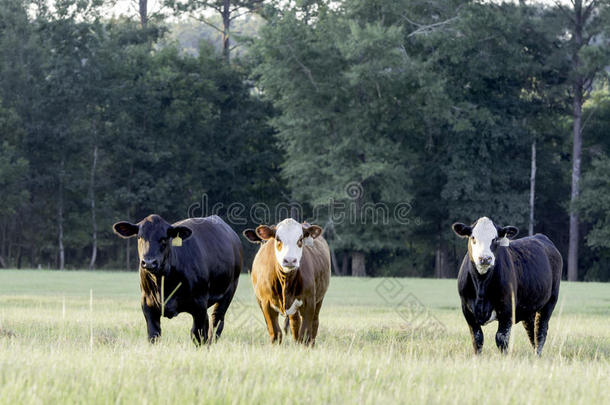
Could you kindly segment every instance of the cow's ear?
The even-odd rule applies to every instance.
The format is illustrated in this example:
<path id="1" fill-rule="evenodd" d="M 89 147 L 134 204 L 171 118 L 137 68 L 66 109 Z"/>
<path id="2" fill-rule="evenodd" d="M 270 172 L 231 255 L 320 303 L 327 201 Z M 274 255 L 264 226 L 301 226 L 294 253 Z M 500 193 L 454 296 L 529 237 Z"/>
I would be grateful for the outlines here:
<path id="1" fill-rule="evenodd" d="M 469 237 L 472 233 L 472 227 L 469 226 L 462 223 L 454 223 L 452 226 L 454 233 L 460 237 L 464 238 Z"/>
<path id="2" fill-rule="evenodd" d="M 303 223 L 302 225 L 303 229 L 303 235 L 305 238 L 310 237 L 314 239 L 321 235 L 323 231 L 323 230 L 320 226 L 316 225 L 311 225 L 307 223 Z"/>
<path id="3" fill-rule="evenodd" d="M 139 231 L 139 225 L 124 221 L 114 223 L 113 227 L 114 233 L 123 238 L 129 238 L 135 236 Z"/>
<path id="4" fill-rule="evenodd" d="M 167 231 L 167 236 L 170 238 L 175 238 L 178 236 L 183 240 L 187 239 L 188 238 L 192 235 L 192 231 L 190 228 L 183 226 L 178 226 L 174 227 L 170 227 Z"/>
<path id="5" fill-rule="evenodd" d="M 504 226 L 506 227 L 499 228 L 498 231 L 498 236 L 501 238 L 505 237 L 509 239 L 510 239 L 517 235 L 519 231 L 517 227 L 513 226 Z"/>
<path id="6" fill-rule="evenodd" d="M 275 227 L 271 227 L 267 225 L 259 225 L 256 229 L 256 233 L 260 239 L 265 240 L 267 240 L 275 236 L 276 231 Z"/>
<path id="7" fill-rule="evenodd" d="M 245 238 L 252 243 L 262 243 L 262 239 L 258 236 L 255 230 L 251 229 L 247 229 L 242 232 L 242 233 Z"/>

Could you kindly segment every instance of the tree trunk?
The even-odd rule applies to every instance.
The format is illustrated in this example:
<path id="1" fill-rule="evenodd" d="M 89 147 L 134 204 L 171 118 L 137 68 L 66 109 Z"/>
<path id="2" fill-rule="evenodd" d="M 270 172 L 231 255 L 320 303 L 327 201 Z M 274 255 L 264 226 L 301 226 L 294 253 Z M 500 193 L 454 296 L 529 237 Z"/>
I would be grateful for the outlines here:
<path id="1" fill-rule="evenodd" d="M 581 128 L 582 106 L 582 87 L 580 83 L 576 83 L 573 88 L 574 92 L 573 111 L 573 144 L 572 167 L 572 183 L 570 213 L 569 246 L 568 259 L 568 272 L 567 276 L 569 281 L 578 281 L 578 255 L 579 233 L 579 219 L 577 210 L 575 205 L 579 197 L 580 174 L 581 168 L 582 136 Z"/>
<path id="2" fill-rule="evenodd" d="M 125 260 L 126 258 L 125 264 L 125 268 L 126 270 L 130 270 L 131 263 L 130 254 L 131 250 L 130 243 L 131 239 L 129 237 L 125 242 L 126 253 Z M 131 163 L 129 173 L 129 178 L 132 179 L 133 177 L 134 166 Z M 133 206 L 132 205 L 128 210 L 128 217 L 131 218 L 131 213 L 135 212 Z M 131 194 L 132 188 L 132 184 L 131 179 L 128 184 L 128 190 L 129 194 Z"/>
<path id="3" fill-rule="evenodd" d="M 579 232 L 579 219 L 577 210 L 575 205 L 579 196 L 579 190 L 581 163 L 582 137 L 581 121 L 582 117 L 583 91 L 584 79 L 578 71 L 581 66 L 581 62 L 579 52 L 584 45 L 582 35 L 584 23 L 583 18 L 582 1 L 576 0 L 574 3 L 574 16 L 573 21 L 574 25 L 573 36 L 575 47 L 571 69 L 576 76 L 572 85 L 573 91 L 573 142 L 572 165 L 572 183 L 570 205 L 569 234 L 569 244 L 567 277 L 569 281 L 578 281 L 578 254 Z"/>
<path id="4" fill-rule="evenodd" d="M 344 275 L 342 276 L 348 275 L 349 261 L 349 256 L 347 252 L 344 252 L 342 258 L 342 262 L 340 275 Z"/>
<path id="5" fill-rule="evenodd" d="M 531 162 L 530 185 L 530 199 L 529 203 L 530 207 L 529 214 L 529 218 L 528 235 L 532 236 L 534 232 L 534 220 L 535 198 L 536 169 L 536 140 L 533 140 L 531 148 Z"/>
<path id="6" fill-rule="evenodd" d="M 437 240 L 437 245 L 435 253 L 435 278 L 455 278 L 455 273 L 454 268 L 452 265 L 453 261 L 449 257 L 449 247 L 446 241 L 441 240 L 440 237 Z"/>
<path id="7" fill-rule="evenodd" d="M 438 243 L 435 252 L 435 277 L 438 278 L 444 278 L 443 275 L 443 265 L 444 259 L 445 259 L 440 246 Z"/>
<path id="8" fill-rule="evenodd" d="M 222 33 L 223 51 L 223 55 L 224 59 L 228 62 L 230 61 L 230 35 L 231 13 L 231 0 L 224 0 L 223 5 L 222 13 L 223 29 Z"/>
<path id="9" fill-rule="evenodd" d="M 331 273 L 334 273 L 335 275 L 339 275 L 339 271 L 340 271 L 338 264 L 336 255 L 334 251 L 334 249 L 330 248 L 331 264 Z"/>
<path id="10" fill-rule="evenodd" d="M 438 230 L 437 233 L 436 241 L 435 258 L 435 278 L 443 278 L 443 270 L 442 268 L 444 259 L 441 248 L 441 243 L 440 230 Z"/>
<path id="11" fill-rule="evenodd" d="M 17 269 L 21 269 L 22 265 L 22 247 L 20 243 L 17 247 Z"/>
<path id="12" fill-rule="evenodd" d="M 352 276 L 359 277 L 366 277 L 365 261 L 365 257 L 364 253 L 360 252 L 352 252 L 351 256 L 352 264 Z"/>
<path id="13" fill-rule="evenodd" d="M 126 265 L 125 269 L 128 270 L 130 270 L 130 263 L 131 259 L 130 258 L 130 250 L 131 252 L 130 241 L 132 239 L 126 239 L 125 243 L 126 255 Z"/>
<path id="14" fill-rule="evenodd" d="M 90 196 L 90 201 L 92 224 L 92 248 L 91 257 L 89 265 L 89 269 L 92 270 L 95 268 L 96 259 L 97 255 L 97 225 L 96 221 L 95 200 L 95 175 L 97 163 L 98 155 L 98 146 L 94 144 L 93 153 L 93 158 L 90 179 L 90 188 L 89 192 Z"/>
<path id="15" fill-rule="evenodd" d="M 139 11 L 141 26 L 144 28 L 146 28 L 148 20 L 147 11 L 147 4 L 148 0 L 139 0 Z"/>
<path id="16" fill-rule="evenodd" d="M 0 257 L 7 257 L 7 253 L 8 249 L 7 250 L 8 245 L 7 234 L 8 221 L 2 223 L 2 248 L 0 253 Z M 3 267 L 5 267 L 4 264 Z"/>
<path id="17" fill-rule="evenodd" d="M 62 159 L 60 166 L 59 182 L 58 199 L 57 212 L 58 234 L 58 269 L 63 270 L 65 266 L 65 254 L 63 241 L 64 233 L 63 229 L 64 215 L 63 186 L 64 187 L 63 180 L 64 182 L 64 160 Z"/>
<path id="18" fill-rule="evenodd" d="M 435 278 L 441 278 L 440 263 L 440 247 L 437 241 L 437 245 L 435 251 L 435 259 L 434 274 Z"/>

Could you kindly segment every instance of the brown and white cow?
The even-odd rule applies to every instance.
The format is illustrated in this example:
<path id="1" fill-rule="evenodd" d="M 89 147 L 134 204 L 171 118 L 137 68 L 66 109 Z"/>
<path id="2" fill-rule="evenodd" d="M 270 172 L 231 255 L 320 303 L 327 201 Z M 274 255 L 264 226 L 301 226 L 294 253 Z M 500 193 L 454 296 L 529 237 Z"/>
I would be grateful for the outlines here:
<path id="1" fill-rule="evenodd" d="M 314 345 L 319 325 L 319 314 L 325 294 L 329 286 L 331 270 L 329 248 L 321 234 L 323 229 L 317 225 L 301 224 L 292 219 L 286 219 L 274 226 L 259 225 L 254 233 L 250 230 L 244 231 L 244 236 L 253 243 L 267 242 L 262 244 L 253 262 L 251 277 L 257 301 L 264 315 L 271 341 L 281 343 L 282 335 L 278 320 L 279 313 L 288 317 L 293 337 L 297 342 Z"/>

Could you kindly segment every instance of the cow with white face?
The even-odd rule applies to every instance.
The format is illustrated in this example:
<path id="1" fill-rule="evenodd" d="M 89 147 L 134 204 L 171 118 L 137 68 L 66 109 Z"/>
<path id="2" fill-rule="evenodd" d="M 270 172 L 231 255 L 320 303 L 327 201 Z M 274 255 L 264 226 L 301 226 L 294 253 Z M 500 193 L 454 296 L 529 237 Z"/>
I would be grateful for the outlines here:
<path id="1" fill-rule="evenodd" d="M 509 246 L 509 238 L 514 237 L 518 232 L 517 228 L 513 226 L 509 226 L 498 228 L 488 217 L 481 217 L 472 228 L 460 223 L 453 224 L 453 229 L 459 236 L 468 237 L 468 250 L 470 259 L 474 264 L 477 271 L 482 275 L 487 273 L 494 265 L 496 260 L 495 255 L 498 246 Z"/>
<path id="2" fill-rule="evenodd" d="M 252 265 L 252 281 L 257 300 L 265 318 L 269 334 L 272 342 L 281 342 L 282 336 L 278 321 L 279 313 L 289 318 L 293 336 L 296 341 L 313 345 L 317 335 L 319 314 L 324 296 L 329 284 L 330 276 L 330 257 L 328 245 L 322 236 L 322 228 L 316 225 L 302 224 L 292 219 L 287 219 L 273 226 L 259 225 L 254 232 L 247 230 L 242 234 L 252 243 L 262 243 Z"/>
<path id="3" fill-rule="evenodd" d="M 323 232 L 320 227 L 315 225 L 306 227 L 291 219 L 287 219 L 279 223 L 275 230 L 275 254 L 277 262 L 285 274 L 291 272 L 300 267 L 300 262 L 303 252 L 303 245 L 307 244 L 311 245 L 313 239 L 318 237 Z M 270 228 L 261 225 L 258 230 L 262 236 L 271 237 Z"/>
<path id="4" fill-rule="evenodd" d="M 470 226 L 460 223 L 452 224 L 453 231 L 462 238 L 468 238 L 468 252 L 464 257 L 458 275 L 458 289 L 462 303 L 462 310 L 470 329 L 475 352 L 479 354 L 483 345 L 483 334 L 481 326 L 495 320 L 499 322 L 498 330 L 496 334 L 496 343 L 501 352 L 507 349 L 512 324 L 522 320 L 531 343 L 539 356 L 546 340 L 548 323 L 558 297 L 563 262 L 560 254 L 552 242 L 544 235 L 540 234 L 510 241 L 519 232 L 515 226 L 498 227 L 490 218 L 482 217 Z"/>

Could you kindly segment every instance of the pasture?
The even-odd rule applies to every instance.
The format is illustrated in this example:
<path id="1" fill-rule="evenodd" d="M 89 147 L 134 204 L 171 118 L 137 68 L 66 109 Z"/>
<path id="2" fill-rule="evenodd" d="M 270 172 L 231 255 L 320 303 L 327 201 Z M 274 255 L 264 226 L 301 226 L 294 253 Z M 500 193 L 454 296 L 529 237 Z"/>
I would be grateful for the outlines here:
<path id="1" fill-rule="evenodd" d="M 577 404 L 610 403 L 610 284 L 563 282 L 542 358 L 536 358 L 520 323 L 513 330 L 510 354 L 499 355 L 494 340 L 497 322 L 484 326 L 485 345 L 481 356 L 474 357 L 467 326 L 461 314 L 455 280 L 333 278 L 322 310 L 317 346 L 312 349 L 295 345 L 290 336 L 279 347 L 271 345 L 247 275 L 243 275 L 234 301 L 227 314 L 225 329 L 220 342 L 197 350 L 190 340 L 191 317 L 185 314 L 162 322 L 162 340 L 154 346 L 147 343 L 145 323 L 139 304 L 138 273 L 65 271 L 0 271 L 0 404 L 73 403 L 131 403 L 164 404 L 195 403 L 339 403 L 524 404 L 555 403 Z"/>

